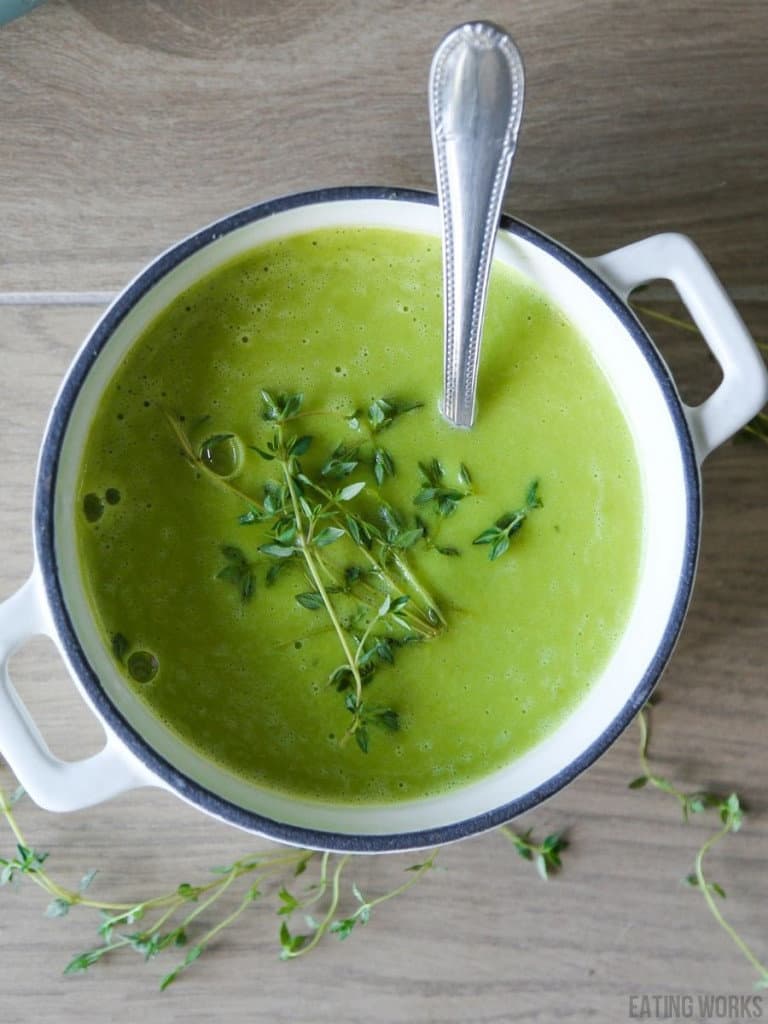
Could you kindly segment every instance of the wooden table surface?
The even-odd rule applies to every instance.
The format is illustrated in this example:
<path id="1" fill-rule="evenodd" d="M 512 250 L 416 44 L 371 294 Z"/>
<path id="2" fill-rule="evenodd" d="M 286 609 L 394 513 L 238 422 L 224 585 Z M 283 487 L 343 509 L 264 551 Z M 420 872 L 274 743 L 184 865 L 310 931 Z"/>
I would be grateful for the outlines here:
<path id="1" fill-rule="evenodd" d="M 115 292 L 157 252 L 193 229 L 233 209 L 273 195 L 325 184 L 376 183 L 433 188 L 425 84 L 432 49 L 451 25 L 481 14 L 510 28 L 526 57 L 528 109 L 505 208 L 585 254 L 595 254 L 659 230 L 680 229 L 696 239 L 729 289 L 756 338 L 768 339 L 768 89 L 768 14 L 763 0 L 647 0 L 540 0 L 536 3 L 342 0 L 52 0 L 0 31 L 0 349 L 4 376 L 0 406 L 0 594 L 19 586 L 31 566 L 30 512 L 37 446 L 60 378 L 99 311 L 99 292 Z M 539 835 L 566 828 L 571 843 L 562 875 L 544 884 L 498 832 L 453 846 L 442 854 L 442 867 L 343 944 L 333 938 L 295 964 L 278 961 L 274 911 L 255 909 L 162 997 L 155 986 L 169 965 L 127 954 L 80 977 L 62 977 L 61 967 L 95 938 L 94 920 L 84 911 L 56 921 L 42 916 L 47 898 L 30 884 L 0 891 L 0 1018 L 3 1024 L 156 1020 L 280 1022 L 473 1022 L 626 1020 L 632 995 L 751 993 L 755 974 L 711 918 L 700 896 L 680 883 L 711 824 L 681 825 L 674 801 L 660 792 L 626 790 L 638 770 L 634 726 L 591 770 L 523 822 Z M 728 837 L 711 857 L 711 872 L 729 893 L 723 909 L 764 960 L 768 956 L 767 675 L 768 447 L 728 443 L 704 465 L 705 517 L 699 576 L 687 624 L 661 689 L 653 746 L 656 766 L 680 784 L 739 791 L 752 809 L 742 834 Z M 264 845 L 156 791 L 144 789 L 85 812 L 55 817 L 22 802 L 18 815 L 35 847 L 50 851 L 51 874 L 72 885 L 87 868 L 98 867 L 97 892 L 108 898 L 134 898 L 206 877 L 208 868 Z M 50 644 L 34 640 L 12 659 L 14 679 L 56 754 L 72 759 L 99 748 L 101 731 L 80 702 Z M 718 378 L 701 341 L 670 331 L 660 339 L 685 395 L 705 396 Z M 413 856 L 357 860 L 353 874 L 366 893 L 395 886 Z M 670 289 L 656 286 L 652 296 L 659 309 L 678 310 Z"/>

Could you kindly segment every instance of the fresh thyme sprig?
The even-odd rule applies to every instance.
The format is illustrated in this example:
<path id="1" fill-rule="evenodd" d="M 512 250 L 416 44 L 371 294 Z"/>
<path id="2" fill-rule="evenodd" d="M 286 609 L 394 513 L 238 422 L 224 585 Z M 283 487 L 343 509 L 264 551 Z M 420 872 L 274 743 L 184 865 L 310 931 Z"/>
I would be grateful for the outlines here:
<path id="1" fill-rule="evenodd" d="M 436 514 L 441 517 L 446 518 L 455 512 L 460 502 L 471 494 L 471 475 L 467 467 L 462 462 L 458 472 L 459 482 L 464 488 L 445 486 L 445 471 L 438 458 L 433 458 L 427 462 L 419 462 L 418 466 L 422 476 L 422 484 L 420 489 L 413 499 L 415 506 L 432 507 Z"/>
<path id="2" fill-rule="evenodd" d="M 325 547 L 340 539 L 344 531 L 338 527 L 324 526 L 317 531 L 317 526 L 322 523 L 323 510 L 309 505 L 300 489 L 300 468 L 297 463 L 296 444 L 286 440 L 284 424 L 294 404 L 297 412 L 301 404 L 301 396 L 288 396 L 285 400 L 281 416 L 277 416 L 278 426 L 273 451 L 282 468 L 292 511 L 292 520 L 285 523 L 286 537 L 276 545 L 261 546 L 264 553 L 281 558 L 290 557 L 297 551 L 303 559 L 314 590 L 319 596 L 336 634 L 345 658 L 345 665 L 349 670 L 358 706 L 362 704 L 362 677 L 358 657 L 353 652 L 334 605 L 326 589 L 313 549 Z M 353 734 L 363 726 L 361 714 L 355 713 L 348 734 Z M 274 405 L 268 392 L 262 392 L 267 409 L 266 418 L 271 418 Z M 308 449 L 308 444 L 302 447 L 302 452 Z"/>
<path id="3" fill-rule="evenodd" d="M 251 905 L 266 903 L 278 884 L 276 914 L 281 920 L 279 931 L 279 958 L 293 959 L 311 952 L 327 935 L 347 939 L 357 927 L 367 924 L 375 907 L 406 892 L 434 867 L 438 851 L 432 849 L 421 863 L 408 867 L 411 877 L 399 886 L 373 899 L 364 897 L 357 885 L 352 885 L 353 908 L 342 917 L 342 878 L 350 859 L 349 855 L 322 854 L 305 850 L 270 851 L 241 858 L 229 865 L 213 869 L 214 879 L 195 886 L 185 882 L 165 894 L 134 902 L 111 902 L 92 897 L 89 890 L 97 872 L 88 870 L 75 891 L 58 884 L 47 871 L 48 854 L 35 849 L 20 830 L 13 807 L 24 794 L 20 788 L 11 793 L 0 790 L 0 811 L 17 842 L 14 856 L 0 859 L 0 885 L 9 885 L 27 877 L 51 897 L 45 916 L 62 918 L 79 906 L 99 913 L 99 945 L 73 956 L 64 973 L 80 973 L 126 949 L 139 953 L 145 962 L 170 949 L 190 945 L 188 954 L 161 980 L 161 988 L 167 988 L 207 950 L 226 928 L 232 926 Z M 758 987 L 768 987 L 768 969 L 726 920 L 715 900 L 726 896 L 722 887 L 705 877 L 704 858 L 729 832 L 739 831 L 744 815 L 736 793 L 725 797 L 703 791 L 683 792 L 651 769 L 648 756 L 649 730 L 647 709 L 639 715 L 641 775 L 630 784 L 631 788 L 653 787 L 674 796 L 685 818 L 715 808 L 722 826 L 704 842 L 695 855 L 694 870 L 686 880 L 702 893 L 714 918 L 727 933 L 759 975 Z M 530 830 L 518 834 L 508 824 L 499 829 L 525 860 L 533 861 L 542 879 L 561 867 L 560 853 L 568 846 L 561 833 L 550 834 L 540 843 L 533 842 Z M 216 924 L 195 935 L 204 911 L 209 913 L 226 893 L 235 894 L 240 883 L 239 900 Z M 301 877 L 314 864 L 317 879 L 297 892 L 289 889 L 288 877 Z M 292 915 L 303 913 L 306 929 L 290 930 Z"/>
<path id="4" fill-rule="evenodd" d="M 297 897 L 284 888 L 280 890 L 281 907 L 278 913 L 288 916 L 298 911 L 306 911 L 316 904 L 319 898 L 328 894 L 327 910 L 319 922 L 311 913 L 303 915 L 310 932 L 292 933 L 285 919 L 280 929 L 281 952 L 279 957 L 284 960 L 293 959 L 308 954 L 328 934 L 333 934 L 342 940 L 348 938 L 356 927 L 367 924 L 375 907 L 408 891 L 429 871 L 434 868 L 439 849 L 430 850 L 427 859 L 405 869 L 412 874 L 406 882 L 381 896 L 366 900 L 356 883 L 351 887 L 357 906 L 344 918 L 336 917 L 341 900 L 341 876 L 352 855 L 337 856 L 334 871 L 329 870 L 330 854 L 322 854 L 320 882 L 306 890 L 304 895 Z"/>
<path id="5" fill-rule="evenodd" d="M 378 486 L 382 486 L 386 478 L 394 476 L 396 471 L 394 459 L 390 451 L 381 445 L 377 435 L 390 427 L 399 417 L 423 407 L 422 402 L 405 402 L 391 398 L 374 398 L 365 411 L 358 409 L 344 418 L 352 431 L 367 433 L 368 439 L 353 445 L 344 442 L 339 443 L 321 470 L 321 476 L 336 479 L 349 474 L 362 463 L 370 466 Z"/>
<path id="6" fill-rule="evenodd" d="M 307 587 L 295 595 L 297 603 L 308 612 L 324 611 L 337 640 L 344 660 L 329 671 L 328 682 L 345 695 L 344 701 L 353 718 L 340 743 L 354 735 L 361 752 L 369 749 L 371 725 L 393 732 L 400 726 L 397 710 L 363 698 L 363 691 L 377 670 L 393 664 L 397 649 L 438 636 L 447 625 L 444 616 L 409 564 L 406 553 L 425 535 L 421 526 L 408 524 L 403 515 L 379 497 L 366 498 L 367 481 L 350 479 L 360 464 L 369 464 L 378 485 L 395 471 L 393 458 L 378 445 L 377 437 L 400 417 L 421 407 L 421 403 L 374 399 L 365 412 L 344 418 L 352 430 L 367 429 L 370 440 L 355 446 L 339 443 L 315 479 L 305 471 L 301 460 L 312 450 L 314 436 L 292 432 L 295 421 L 303 417 L 303 394 L 262 391 L 262 419 L 272 427 L 267 441 L 247 447 L 278 470 L 279 478 L 264 481 L 261 501 L 231 483 L 228 461 L 223 476 L 214 457 L 220 445 L 240 445 L 233 433 L 215 433 L 195 447 L 180 418 L 167 417 L 180 444 L 182 455 L 205 479 L 212 479 L 246 506 L 238 518 L 239 526 L 266 526 L 268 531 L 254 559 L 237 544 L 224 544 L 221 549 L 225 562 L 216 577 L 237 587 L 243 602 L 250 601 L 256 590 L 259 564 L 267 564 L 265 583 L 272 586 L 291 566 L 302 565 Z M 340 543 L 346 557 L 350 544 L 367 568 L 328 556 L 327 549 Z M 373 453 L 366 463 L 360 451 L 370 443 Z"/>
<path id="7" fill-rule="evenodd" d="M 714 919 L 730 938 L 758 974 L 757 987 L 768 987 L 768 965 L 761 962 L 747 943 L 726 919 L 717 903 L 716 897 L 723 899 L 727 895 L 722 886 L 706 877 L 704 871 L 704 861 L 707 854 L 730 833 L 738 832 L 742 826 L 744 814 L 740 799 L 735 792 L 725 796 L 714 792 L 698 790 L 687 792 L 678 788 L 665 777 L 657 774 L 651 770 L 648 754 L 650 736 L 649 717 L 653 701 L 640 711 L 637 719 L 640 732 L 639 751 L 642 774 L 629 783 L 629 789 L 639 789 L 649 786 L 671 795 L 679 805 L 684 823 L 689 822 L 690 816 L 712 811 L 718 814 L 721 826 L 699 847 L 694 860 L 694 869 L 685 879 L 686 883 L 701 892 Z"/>
<path id="8" fill-rule="evenodd" d="M 496 560 L 508 550 L 511 538 L 522 528 L 528 517 L 533 510 L 544 507 L 538 492 L 539 481 L 534 479 L 529 486 L 523 506 L 512 512 L 507 513 L 497 519 L 493 526 L 485 530 L 473 540 L 473 545 L 490 545 L 489 556 L 490 561 Z"/>
<path id="9" fill-rule="evenodd" d="M 98 944 L 74 955 L 64 968 L 64 974 L 79 974 L 128 950 L 137 953 L 145 963 L 183 947 L 188 952 L 160 980 L 161 991 L 171 985 L 212 947 L 221 934 L 255 906 L 278 917 L 278 956 L 283 961 L 305 956 L 331 935 L 343 941 L 370 921 L 375 909 L 406 893 L 435 868 L 440 849 L 427 850 L 420 861 L 405 868 L 408 878 L 399 885 L 377 896 L 364 896 L 357 883 L 344 884 L 352 856 L 283 847 L 254 853 L 210 870 L 213 877 L 195 886 L 185 881 L 165 893 L 132 902 L 104 900 L 93 895 L 92 884 L 98 872 L 92 869 L 85 873 L 76 889 L 65 888 L 48 873 L 48 854 L 33 847 L 20 828 L 14 807 L 25 794 L 20 787 L 10 794 L 0 787 L 0 813 L 17 844 L 14 856 L 0 859 L 0 886 L 14 885 L 26 877 L 50 897 L 45 913 L 48 918 L 64 918 L 79 907 L 98 915 Z M 559 835 L 548 836 L 541 845 L 530 842 L 530 831 L 519 836 L 508 826 L 501 828 L 525 859 L 535 859 L 541 877 L 560 867 L 559 853 L 568 845 Z M 224 908 L 217 924 L 208 923 L 217 909 Z M 301 917 L 303 925 L 293 925 Z"/>
<path id="10" fill-rule="evenodd" d="M 163 991 L 204 954 L 218 937 L 256 903 L 279 917 L 278 946 L 280 959 L 288 960 L 307 954 L 329 935 L 346 940 L 358 926 L 367 925 L 375 908 L 407 892 L 435 866 L 438 849 L 430 850 L 424 860 L 405 869 L 410 877 L 403 884 L 372 898 L 364 898 L 357 884 L 350 885 L 351 907 L 344 910 L 343 874 L 348 868 L 350 856 L 285 848 L 255 853 L 211 870 L 213 878 L 195 886 L 184 882 L 168 892 L 135 902 L 115 902 L 94 897 L 91 887 L 97 872 L 88 870 L 75 890 L 61 885 L 47 872 L 48 853 L 37 851 L 23 835 L 13 807 L 24 794 L 20 788 L 11 795 L 0 788 L 0 812 L 16 841 L 15 855 L 0 859 L 0 887 L 14 884 L 25 877 L 49 895 L 46 917 L 64 918 L 78 906 L 98 914 L 98 944 L 73 956 L 64 969 L 64 974 L 79 974 L 123 951 L 136 951 L 146 963 L 169 950 L 187 948 L 186 956 L 161 978 L 160 987 Z M 207 927 L 202 924 L 219 905 L 227 908 L 217 923 Z M 305 923 L 301 931 L 290 931 L 289 920 L 301 913 Z M 302 875 L 301 890 L 294 889 Z"/>
<path id="11" fill-rule="evenodd" d="M 341 502 L 350 502 L 360 494 L 365 486 L 362 482 L 351 484 L 334 493 L 303 474 L 300 481 L 324 500 L 328 509 L 333 510 L 331 521 L 357 545 L 360 555 L 370 564 L 369 572 L 385 584 L 390 595 L 396 600 L 405 595 L 402 586 L 389 570 L 393 566 L 401 581 L 405 581 L 419 598 L 421 603 L 412 602 L 405 613 L 415 630 L 427 637 L 434 637 L 447 624 L 434 600 L 415 576 L 401 554 L 413 547 L 424 534 L 423 526 L 417 524 L 411 529 L 399 513 L 384 501 L 378 502 L 376 523 L 350 505 L 342 506 Z M 355 579 L 365 579 L 365 574 L 358 574 Z"/>
<path id="12" fill-rule="evenodd" d="M 295 594 L 298 604 L 309 612 L 325 611 L 344 660 L 329 670 L 328 682 L 345 695 L 345 706 L 353 718 L 340 743 L 354 736 L 361 751 L 369 750 L 371 724 L 395 731 L 400 720 L 395 709 L 363 699 L 363 689 L 378 669 L 394 664 L 395 651 L 411 643 L 436 638 L 448 626 L 444 615 L 411 566 L 407 554 L 419 544 L 447 556 L 459 555 L 458 548 L 439 544 L 422 517 L 411 520 L 382 498 L 379 489 L 387 476 L 395 475 L 394 460 L 377 439 L 401 417 L 421 408 L 421 403 L 374 398 L 365 411 L 343 417 L 352 431 L 367 430 L 368 440 L 352 445 L 345 440 L 337 443 L 315 477 L 305 471 L 302 461 L 313 447 L 314 436 L 292 432 L 295 421 L 304 416 L 302 393 L 277 393 L 264 389 L 262 419 L 272 427 L 267 441 L 247 447 L 278 470 L 280 478 L 264 481 L 261 501 L 231 482 L 234 472 L 220 473 L 215 454 L 225 444 L 239 451 L 239 441 L 230 431 L 211 434 L 197 447 L 188 436 L 181 417 L 166 415 L 187 461 L 206 479 L 213 479 L 246 507 L 237 519 L 240 526 L 267 525 L 268 534 L 257 547 L 260 558 L 268 564 L 264 583 L 271 585 L 294 564 L 302 563 L 308 588 Z M 418 464 L 423 483 L 413 502 L 419 509 L 433 508 L 439 521 L 453 515 L 460 502 L 472 493 L 472 477 L 467 465 L 459 464 L 456 486 L 447 484 L 442 463 L 436 458 Z M 537 479 L 530 484 L 524 506 L 499 518 L 494 525 L 474 539 L 474 544 L 489 544 L 491 561 L 501 556 L 532 510 L 541 507 Z M 221 548 L 225 561 L 216 578 L 234 584 L 245 603 L 256 591 L 258 561 L 236 544 L 228 543 Z M 368 565 L 342 564 L 325 550 L 345 540 Z M 376 483 L 375 492 L 351 476 L 361 466 L 370 466 Z M 348 598 L 355 602 L 350 612 Z"/>
<path id="13" fill-rule="evenodd" d="M 520 834 L 507 825 L 502 825 L 499 830 L 514 846 L 520 856 L 524 859 L 533 862 L 541 878 L 546 881 L 552 874 L 558 872 L 562 867 L 561 855 L 569 845 L 562 833 L 554 833 L 547 835 L 541 843 L 531 841 L 532 828 Z"/>

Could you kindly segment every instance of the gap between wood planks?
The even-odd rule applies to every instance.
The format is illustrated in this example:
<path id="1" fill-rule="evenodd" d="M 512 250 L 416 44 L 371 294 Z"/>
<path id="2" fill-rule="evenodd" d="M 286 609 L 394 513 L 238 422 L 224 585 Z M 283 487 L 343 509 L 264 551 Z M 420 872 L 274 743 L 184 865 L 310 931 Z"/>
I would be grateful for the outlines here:
<path id="1" fill-rule="evenodd" d="M 86 291 L 80 292 L 58 291 L 0 291 L 0 306 L 64 306 L 99 307 L 106 306 L 114 300 L 119 293 L 107 291 Z M 768 286 L 762 285 L 731 286 L 727 291 L 736 304 L 768 301 Z M 674 288 L 667 285 L 654 284 L 642 292 L 643 300 L 662 302 L 678 302 L 679 298 Z"/>

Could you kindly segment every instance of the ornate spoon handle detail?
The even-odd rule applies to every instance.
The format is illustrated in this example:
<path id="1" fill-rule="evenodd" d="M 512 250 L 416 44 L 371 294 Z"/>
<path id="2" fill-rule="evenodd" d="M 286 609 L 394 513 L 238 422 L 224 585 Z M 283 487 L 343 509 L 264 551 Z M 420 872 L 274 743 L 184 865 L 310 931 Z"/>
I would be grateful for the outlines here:
<path id="1" fill-rule="evenodd" d="M 515 148 L 523 109 L 524 71 L 521 56 L 509 36 L 491 23 L 477 22 L 463 24 L 450 32 L 436 50 L 431 67 L 429 92 L 432 140 L 443 226 L 444 344 L 444 381 L 442 413 L 455 426 L 471 427 L 474 422 L 479 353 L 490 267 L 504 190 Z"/>

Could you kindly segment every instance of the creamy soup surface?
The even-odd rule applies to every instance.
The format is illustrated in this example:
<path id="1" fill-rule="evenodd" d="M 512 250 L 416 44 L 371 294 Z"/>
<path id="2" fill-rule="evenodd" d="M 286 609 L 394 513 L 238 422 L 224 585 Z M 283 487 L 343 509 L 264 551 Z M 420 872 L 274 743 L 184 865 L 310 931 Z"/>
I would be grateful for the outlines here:
<path id="1" fill-rule="evenodd" d="M 559 311 L 518 273 L 498 263 L 492 275 L 482 354 L 476 427 L 469 431 L 453 430 L 438 413 L 442 374 L 440 245 L 427 236 L 370 228 L 344 228 L 290 237 L 243 254 L 179 295 L 131 348 L 107 388 L 90 431 L 78 480 L 78 542 L 90 600 L 107 644 L 127 681 L 161 720 L 208 759 L 259 786 L 323 801 L 385 803 L 439 793 L 498 769 L 545 737 L 577 706 L 610 657 L 628 618 L 637 583 L 642 549 L 643 497 L 633 441 L 615 396 L 584 341 Z"/>

